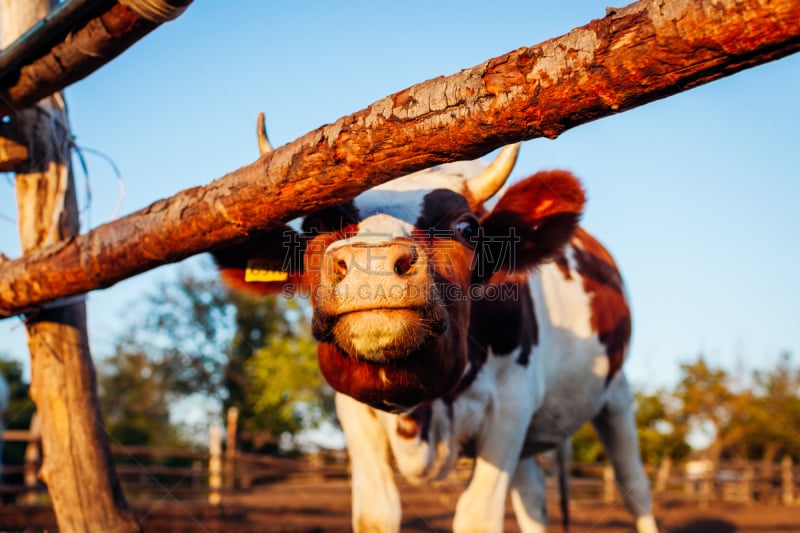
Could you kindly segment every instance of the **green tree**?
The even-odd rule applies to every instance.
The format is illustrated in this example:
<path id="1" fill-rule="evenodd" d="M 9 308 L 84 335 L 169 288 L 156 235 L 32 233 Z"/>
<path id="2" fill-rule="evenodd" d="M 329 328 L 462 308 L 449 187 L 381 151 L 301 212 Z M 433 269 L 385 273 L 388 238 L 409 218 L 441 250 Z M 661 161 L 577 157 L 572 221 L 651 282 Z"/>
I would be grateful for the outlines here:
<path id="1" fill-rule="evenodd" d="M 573 436 L 573 457 L 575 461 L 587 464 L 591 464 L 603 461 L 607 458 L 601 442 L 592 424 L 587 422 Z"/>
<path id="2" fill-rule="evenodd" d="M 231 337 L 234 312 L 230 295 L 213 274 L 215 270 L 206 261 L 201 268 L 201 273 L 207 269 L 212 273 L 205 275 L 196 274 L 186 268 L 179 272 L 177 280 L 162 282 L 153 293 L 147 297 L 142 321 L 133 325 L 127 340 L 129 345 L 141 348 L 143 352 L 170 370 L 172 378 L 171 383 L 177 393 L 185 396 L 198 393 L 220 399 L 225 397 L 224 369 L 227 361 L 227 352 Z"/>
<path id="3" fill-rule="evenodd" d="M 686 458 L 692 449 L 687 442 L 686 428 L 674 423 L 674 408 L 668 394 L 663 391 L 648 394 L 640 390 L 633 393 L 636 405 L 636 421 L 640 452 L 643 461 L 647 464 L 660 464 L 667 456 L 673 460 L 680 460 Z"/>
<path id="4" fill-rule="evenodd" d="M 170 406 L 180 397 L 170 367 L 152 359 L 124 341 L 118 344 L 114 355 L 105 359 L 99 368 L 99 393 L 107 428 L 113 443 L 136 445 L 167 446 L 182 443 L 177 429 L 170 421 Z"/>
<path id="5" fill-rule="evenodd" d="M 681 365 L 682 377 L 674 395 L 681 405 L 677 418 L 679 424 L 691 432 L 700 428 L 706 429 L 711 441 L 706 451 L 710 459 L 759 460 L 772 463 L 786 454 L 800 460 L 800 388 L 800 372 L 792 362 L 792 356 L 786 352 L 773 369 L 752 371 L 750 381 L 737 383 L 723 369 L 710 367 L 701 356 L 694 362 Z"/>
<path id="6" fill-rule="evenodd" d="M 224 366 L 227 340 L 230 330 L 230 312 L 226 291 L 210 276 L 206 279 L 191 274 L 185 269 L 180 271 L 176 281 L 160 283 L 156 290 L 141 302 L 134 303 L 128 314 L 136 317 L 115 344 L 113 354 L 98 364 L 98 381 L 100 398 L 108 431 L 116 443 L 163 446 L 180 442 L 182 432 L 170 420 L 170 410 L 179 402 L 193 396 L 221 399 L 223 388 L 222 370 Z"/>
<path id="7" fill-rule="evenodd" d="M 227 343 L 227 359 L 224 372 L 224 385 L 228 394 L 224 404 L 226 408 L 231 406 L 242 407 L 252 400 L 255 393 L 250 375 L 249 361 L 258 351 L 272 343 L 285 339 L 301 338 L 308 333 L 301 330 L 305 323 L 297 318 L 299 307 L 298 302 L 285 300 L 275 296 L 259 298 L 236 292 L 227 292 L 226 296 L 231 304 L 235 328 Z"/>
<path id="8" fill-rule="evenodd" d="M 749 434 L 747 455 L 752 458 L 759 458 L 766 462 L 778 460 L 784 455 L 791 455 L 796 462 L 800 462 L 800 369 L 794 364 L 792 354 L 785 352 L 781 357 L 775 369 L 770 371 L 755 371 L 753 376 L 755 396 L 751 404 L 759 410 L 754 417 L 754 426 Z"/>
<path id="9" fill-rule="evenodd" d="M 736 400 L 736 394 L 732 389 L 731 378 L 725 370 L 709 366 L 701 354 L 696 361 L 681 364 L 681 377 L 674 393 L 675 399 L 680 403 L 673 423 L 688 435 L 692 431 L 705 433 L 711 443 L 707 450 L 710 459 L 717 461 L 726 447 L 735 436 L 730 430 L 729 422 L 732 416 L 732 407 Z"/>
<path id="10" fill-rule="evenodd" d="M 253 406 L 254 421 L 257 427 L 267 428 L 276 433 L 288 432 L 293 434 L 306 427 L 314 426 L 323 420 L 329 419 L 333 408 L 332 401 L 333 395 L 331 390 L 321 378 L 316 359 L 316 345 L 312 338 L 304 337 L 296 338 L 284 337 L 275 340 L 256 351 L 246 366 L 251 386 L 248 397 Z"/>
<path id="11" fill-rule="evenodd" d="M 29 396 L 29 383 L 23 380 L 23 366 L 21 362 L 6 355 L 0 355 L 0 372 L 7 381 L 9 388 L 9 408 L 4 417 L 5 428 L 11 429 L 27 430 L 30 426 L 31 419 L 36 410 L 35 405 Z M 0 447 L 3 457 L 0 457 L 3 464 L 11 464 L 20 465 L 24 463 L 25 442 L 8 442 Z"/>
<path id="12" fill-rule="evenodd" d="M 310 335 L 310 310 L 304 301 L 286 299 L 276 296 L 256 298 L 238 293 L 230 293 L 230 300 L 235 312 L 235 330 L 229 345 L 227 364 L 225 370 L 225 384 L 229 394 L 225 402 L 226 407 L 237 406 L 241 414 L 240 425 L 244 435 L 252 437 L 243 445 L 257 449 L 265 447 L 259 441 L 270 442 L 269 447 L 274 446 L 275 437 L 287 432 L 293 434 L 326 420 L 332 420 L 334 411 L 332 391 L 326 384 L 319 371 L 316 359 L 316 344 Z"/>
<path id="13" fill-rule="evenodd" d="M 736 459 L 760 460 L 768 464 L 777 461 L 785 455 L 791 455 L 796 461 L 800 459 L 800 399 L 800 371 L 793 363 L 791 354 L 784 352 L 774 369 L 753 371 L 751 382 L 747 388 L 739 394 L 731 405 L 731 416 L 729 422 L 722 432 L 727 438 L 723 456 Z"/>
<path id="14" fill-rule="evenodd" d="M 316 349 L 310 334 L 308 306 L 304 302 L 272 296 L 257 298 L 230 292 L 218 281 L 215 268 L 206 262 L 195 272 L 183 270 L 176 281 L 162 284 L 147 300 L 141 321 L 133 324 L 116 353 L 132 359 L 115 361 L 117 375 L 123 364 L 129 365 L 131 373 L 141 370 L 160 379 L 150 378 L 151 385 L 163 387 L 168 393 L 152 393 L 168 399 L 166 406 L 196 393 L 217 401 L 223 408 L 238 407 L 242 445 L 247 449 L 260 448 L 259 442 L 273 442 L 284 432 L 294 433 L 319 421 L 333 418 L 332 391 L 325 385 L 316 364 Z M 152 420 L 162 420 L 159 402 Z M 141 427 L 135 417 L 129 420 L 129 427 Z"/>
<path id="15" fill-rule="evenodd" d="M 657 391 L 653 393 L 646 393 L 637 389 L 634 394 L 636 424 L 641 458 L 647 464 L 659 464 L 666 456 L 676 461 L 685 458 L 692 451 L 686 440 L 686 433 L 684 429 L 673 424 L 674 414 L 670 395 L 664 391 Z M 586 463 L 594 463 L 606 460 L 606 455 L 598 436 L 591 423 L 586 423 L 573 435 L 573 454 L 576 461 Z"/>

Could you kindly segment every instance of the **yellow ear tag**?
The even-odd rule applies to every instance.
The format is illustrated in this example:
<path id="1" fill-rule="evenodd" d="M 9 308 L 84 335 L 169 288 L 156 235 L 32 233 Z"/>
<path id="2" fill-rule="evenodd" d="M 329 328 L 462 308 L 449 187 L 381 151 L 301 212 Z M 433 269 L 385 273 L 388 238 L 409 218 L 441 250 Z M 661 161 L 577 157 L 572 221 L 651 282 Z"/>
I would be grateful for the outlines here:
<path id="1" fill-rule="evenodd" d="M 266 267 L 262 261 L 258 259 L 252 259 L 248 261 L 245 273 L 245 282 L 280 282 L 287 281 L 289 276 L 287 272 L 275 270 Z"/>

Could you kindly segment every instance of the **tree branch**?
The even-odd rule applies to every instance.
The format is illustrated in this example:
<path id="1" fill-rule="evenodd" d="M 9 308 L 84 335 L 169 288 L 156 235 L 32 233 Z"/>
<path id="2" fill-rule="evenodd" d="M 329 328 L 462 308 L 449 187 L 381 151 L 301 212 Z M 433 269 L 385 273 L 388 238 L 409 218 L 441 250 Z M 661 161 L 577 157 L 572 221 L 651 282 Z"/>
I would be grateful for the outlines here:
<path id="1" fill-rule="evenodd" d="M 572 127 L 662 98 L 797 51 L 800 47 L 800 0 L 642 0 L 559 37 L 529 48 L 522 48 L 450 76 L 433 79 L 389 96 L 360 111 L 311 132 L 248 165 L 202 187 L 188 189 L 119 220 L 102 226 L 63 245 L 49 247 L 0 265 L 0 316 L 19 313 L 49 300 L 104 287 L 148 269 L 239 240 L 297 216 L 343 201 L 381 182 L 442 162 L 478 157 L 504 144 L 542 136 L 553 138 Z"/>

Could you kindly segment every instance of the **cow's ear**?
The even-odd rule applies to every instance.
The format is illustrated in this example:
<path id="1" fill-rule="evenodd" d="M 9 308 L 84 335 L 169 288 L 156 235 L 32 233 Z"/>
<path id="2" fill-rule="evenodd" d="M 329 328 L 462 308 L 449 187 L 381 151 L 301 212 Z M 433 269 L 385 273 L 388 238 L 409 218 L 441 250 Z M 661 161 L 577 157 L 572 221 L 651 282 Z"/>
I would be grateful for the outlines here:
<path id="1" fill-rule="evenodd" d="M 217 249 L 211 252 L 224 283 L 231 289 L 259 296 L 281 292 L 292 293 L 299 287 L 303 277 L 303 240 L 298 233 L 288 226 L 282 226 L 275 229 L 250 237 L 241 243 Z"/>
<path id="2" fill-rule="evenodd" d="M 510 272 L 530 269 L 553 257 L 570 239 L 577 227 L 585 202 L 585 193 L 578 179 L 567 171 L 556 170 L 540 172 L 510 187 L 498 202 L 493 210 L 481 221 L 483 236 L 478 251 L 483 273 L 478 279 L 482 281 L 500 271 Z"/>

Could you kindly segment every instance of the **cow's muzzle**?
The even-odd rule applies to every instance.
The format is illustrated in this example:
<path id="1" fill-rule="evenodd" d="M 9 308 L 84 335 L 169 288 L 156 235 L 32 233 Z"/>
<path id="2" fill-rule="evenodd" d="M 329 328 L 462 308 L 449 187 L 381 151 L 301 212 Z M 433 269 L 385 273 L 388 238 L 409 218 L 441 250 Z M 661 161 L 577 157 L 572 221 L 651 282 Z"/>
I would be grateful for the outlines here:
<path id="1" fill-rule="evenodd" d="M 421 246 L 409 239 L 395 240 L 389 243 L 378 244 L 352 243 L 335 243 L 325 252 L 314 309 L 313 332 L 318 340 L 335 343 L 346 353 L 369 361 L 384 362 L 401 358 L 417 349 L 432 335 L 441 335 L 447 328 L 447 318 L 431 274 L 427 256 Z"/>

